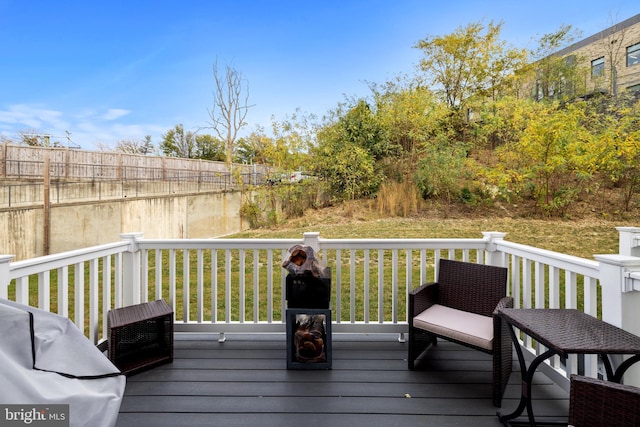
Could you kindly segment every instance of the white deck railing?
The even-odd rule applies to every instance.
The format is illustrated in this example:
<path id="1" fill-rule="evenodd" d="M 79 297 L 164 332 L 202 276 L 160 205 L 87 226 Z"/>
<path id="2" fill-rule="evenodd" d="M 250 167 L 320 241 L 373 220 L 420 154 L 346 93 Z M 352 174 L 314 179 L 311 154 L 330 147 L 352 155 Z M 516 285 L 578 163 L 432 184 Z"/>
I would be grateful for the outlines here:
<path id="1" fill-rule="evenodd" d="M 318 233 L 305 233 L 302 239 L 144 239 L 141 233 L 126 233 L 119 242 L 16 262 L 8 255 L 0 256 L 0 298 L 7 298 L 69 317 L 95 344 L 106 339 L 106 314 L 110 309 L 163 298 L 174 310 L 175 330 L 181 332 L 284 332 L 285 296 L 283 290 L 287 272 L 280 266 L 290 246 L 299 243 L 313 246 L 332 273 L 333 332 L 389 333 L 404 334 L 407 330 L 408 291 L 422 283 L 435 280 L 439 258 L 450 258 L 509 267 L 509 292 L 514 297 L 516 307 L 555 308 L 576 308 L 640 335 L 636 312 L 640 302 L 640 237 L 640 228 L 620 228 L 620 255 L 595 255 L 594 261 L 505 241 L 503 233 L 487 232 L 479 239 L 322 239 Z M 544 368 L 553 379 L 568 387 L 567 374 L 576 371 L 576 360 L 563 361 L 555 359 Z M 530 356 L 541 350 L 524 336 L 522 344 Z M 595 358 L 587 358 L 587 374 L 593 374 L 597 366 Z"/>

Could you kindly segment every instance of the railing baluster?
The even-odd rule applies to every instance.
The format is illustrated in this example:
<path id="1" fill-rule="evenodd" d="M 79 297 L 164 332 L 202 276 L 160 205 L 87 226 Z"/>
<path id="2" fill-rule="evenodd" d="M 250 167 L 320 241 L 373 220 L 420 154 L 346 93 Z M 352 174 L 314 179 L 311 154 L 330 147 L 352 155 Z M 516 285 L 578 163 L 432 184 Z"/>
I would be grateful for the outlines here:
<path id="1" fill-rule="evenodd" d="M 576 273 L 569 271 L 565 271 L 565 308 L 577 308 L 577 277 Z"/>
<path id="2" fill-rule="evenodd" d="M 364 298 L 364 315 L 363 319 L 364 323 L 369 323 L 370 319 L 370 262 L 370 250 L 365 248 L 364 253 L 364 259 L 363 264 L 364 272 L 363 276 Z"/>
<path id="3" fill-rule="evenodd" d="M 75 323 L 78 328 L 82 331 L 84 331 L 84 308 L 85 304 L 84 297 L 84 262 L 74 264 L 74 311 L 75 309 L 74 317 Z"/>
<path id="4" fill-rule="evenodd" d="M 521 301 L 521 262 L 521 258 L 517 255 L 512 256 L 510 268 L 511 272 L 511 295 L 514 299 L 515 308 L 519 308 L 522 306 Z"/>
<path id="5" fill-rule="evenodd" d="M 225 252 L 225 322 L 230 324 L 231 318 L 231 252 L 228 248 Z"/>
<path id="6" fill-rule="evenodd" d="M 404 307 L 408 307 L 409 297 L 409 293 L 411 289 L 412 277 L 412 253 L 411 249 L 406 249 L 406 271 L 405 284 L 405 288 L 404 297 L 405 295 Z M 405 310 L 405 317 L 402 321 L 408 321 L 408 310 Z"/>
<path id="7" fill-rule="evenodd" d="M 393 248 L 392 253 L 392 322 L 396 323 L 398 319 L 398 279 L 398 250 Z"/>
<path id="8" fill-rule="evenodd" d="M 99 317 L 99 258 L 95 258 L 89 261 L 89 334 L 89 338 L 92 343 L 97 344 L 99 335 L 99 325 L 98 321 Z"/>
<path id="9" fill-rule="evenodd" d="M 46 271 L 38 273 L 38 307 L 46 311 L 50 311 L 50 271 Z"/>
<path id="10" fill-rule="evenodd" d="M 16 279 L 16 301 L 22 304 L 29 305 L 29 277 L 27 276 Z"/>
<path id="11" fill-rule="evenodd" d="M 384 250 L 378 248 L 378 323 L 382 324 L 384 321 L 384 283 Z"/>
<path id="12" fill-rule="evenodd" d="M 169 249 L 169 291 L 170 299 L 169 304 L 174 312 L 174 316 L 175 320 L 178 320 L 176 307 L 177 308 L 176 282 L 176 249 Z"/>
<path id="13" fill-rule="evenodd" d="M 141 249 L 141 292 L 142 294 L 140 300 L 141 303 L 148 302 L 149 298 L 148 299 L 149 293 L 149 282 L 148 278 L 149 264 L 148 258 L 150 253 L 145 249 Z"/>
<path id="14" fill-rule="evenodd" d="M 197 322 L 202 323 L 204 319 L 204 255 L 202 249 L 198 249 L 197 252 Z"/>
<path id="15" fill-rule="evenodd" d="M 107 336 L 108 311 L 112 308 L 111 303 L 112 292 L 111 291 L 111 256 L 104 256 L 102 259 L 102 287 L 103 291 L 102 308 L 102 337 L 106 338 Z"/>
<path id="16" fill-rule="evenodd" d="M 523 257 L 522 262 L 523 297 L 524 295 L 523 304 L 523 308 L 533 308 L 532 303 L 532 287 L 531 278 L 532 276 L 531 261 Z"/>
<path id="17" fill-rule="evenodd" d="M 64 266 L 57 269 L 57 313 L 64 317 L 68 317 L 69 313 L 68 308 L 69 294 L 68 283 L 68 267 Z"/>
<path id="18" fill-rule="evenodd" d="M 534 262 L 534 271 L 535 299 L 535 308 L 546 308 L 545 299 L 546 295 L 545 290 L 545 269 L 543 264 L 539 262 Z"/>
<path id="19" fill-rule="evenodd" d="M 211 260 L 212 264 L 211 269 L 211 308 L 212 306 L 211 321 L 213 323 L 217 323 L 218 319 L 217 313 L 218 305 L 218 252 L 215 248 L 211 252 Z"/>
<path id="20" fill-rule="evenodd" d="M 260 320 L 259 312 L 260 304 L 259 279 L 259 252 L 257 249 L 253 251 L 253 315 L 253 322 L 256 323 Z"/>
<path id="21" fill-rule="evenodd" d="M 240 248 L 239 253 L 239 322 L 244 324 L 245 318 L 246 301 L 245 288 L 245 264 L 246 260 L 245 255 L 245 250 Z"/>
<path id="22" fill-rule="evenodd" d="M 350 253 L 350 264 L 349 268 L 350 274 L 350 289 L 349 293 L 350 303 L 350 322 L 353 323 L 356 321 L 356 250 L 351 248 Z"/>
<path id="23" fill-rule="evenodd" d="M 335 323 L 341 323 L 341 273 L 342 265 L 341 258 L 342 252 L 340 248 L 335 251 L 336 275 L 336 281 L 335 285 L 336 293 L 336 300 L 335 302 L 336 306 Z"/>
<path id="24" fill-rule="evenodd" d="M 163 295 L 162 276 L 163 278 L 162 269 L 163 265 L 162 252 L 160 249 L 156 249 L 155 252 L 155 296 L 156 300 L 163 299 Z"/>
<path id="25" fill-rule="evenodd" d="M 428 281 L 427 277 L 427 273 L 426 256 L 427 250 L 425 249 L 421 249 L 420 252 L 420 274 L 419 283 L 415 284 L 416 285 L 411 288 L 417 287 L 427 282 Z"/>
<path id="26" fill-rule="evenodd" d="M 560 270 L 556 267 L 551 267 L 550 265 L 548 274 L 549 286 L 549 308 L 560 308 Z"/>
<path id="27" fill-rule="evenodd" d="M 188 249 L 183 249 L 183 281 L 182 285 L 183 291 L 183 322 L 188 323 L 190 319 L 190 273 L 189 275 L 190 267 L 190 253 Z"/>
<path id="28" fill-rule="evenodd" d="M 274 319 L 273 318 L 273 302 L 274 304 L 273 297 L 273 250 L 269 249 L 267 251 L 267 319 L 268 323 L 272 323 Z"/>

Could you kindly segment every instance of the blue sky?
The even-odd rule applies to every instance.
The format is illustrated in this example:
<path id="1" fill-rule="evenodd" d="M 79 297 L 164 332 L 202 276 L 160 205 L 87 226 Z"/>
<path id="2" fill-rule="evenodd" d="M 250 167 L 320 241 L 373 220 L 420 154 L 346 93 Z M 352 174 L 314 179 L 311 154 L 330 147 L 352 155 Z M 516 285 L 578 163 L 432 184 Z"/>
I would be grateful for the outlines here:
<path id="1" fill-rule="evenodd" d="M 330 0 L 266 1 L 228 0 L 136 1 L 106 0 L 98 1 L 0 0 L 0 135 L 15 139 L 21 130 L 63 136 L 69 130 L 73 143 L 91 151 L 99 146 L 114 147 L 117 141 L 151 136 L 156 146 L 164 133 L 179 123 L 192 132 L 208 125 L 214 87 L 212 68 L 217 58 L 220 65 L 228 64 L 240 71 L 249 84 L 250 108 L 246 133 L 262 126 L 269 130 L 272 115 L 279 121 L 297 111 L 322 116 L 347 98 L 369 96 L 368 82 L 383 83 L 402 73 L 413 73 L 420 58 L 415 42 L 428 36 L 444 35 L 475 21 L 503 21 L 502 38 L 515 47 L 533 47 L 532 40 L 557 30 L 562 24 L 570 24 L 582 31 L 584 38 L 640 12 L 638 0 L 525 1 Z"/>

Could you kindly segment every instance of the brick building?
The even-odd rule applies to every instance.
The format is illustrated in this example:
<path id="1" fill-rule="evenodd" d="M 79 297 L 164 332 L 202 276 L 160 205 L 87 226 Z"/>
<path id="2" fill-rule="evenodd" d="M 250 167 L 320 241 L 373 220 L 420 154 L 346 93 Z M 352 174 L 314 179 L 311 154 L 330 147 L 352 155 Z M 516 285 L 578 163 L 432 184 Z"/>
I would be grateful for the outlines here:
<path id="1" fill-rule="evenodd" d="M 581 96 L 597 93 L 611 94 L 615 95 L 627 91 L 633 91 L 636 96 L 640 95 L 640 14 L 638 14 L 556 52 L 556 55 L 578 61 L 578 65 L 588 70 L 585 79 L 586 94 L 574 94 Z"/>

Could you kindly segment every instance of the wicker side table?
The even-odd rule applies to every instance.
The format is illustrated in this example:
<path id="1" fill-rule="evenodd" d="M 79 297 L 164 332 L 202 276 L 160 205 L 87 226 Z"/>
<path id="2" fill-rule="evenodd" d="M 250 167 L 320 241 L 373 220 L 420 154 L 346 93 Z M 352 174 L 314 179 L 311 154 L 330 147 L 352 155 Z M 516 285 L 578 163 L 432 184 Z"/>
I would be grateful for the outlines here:
<path id="1" fill-rule="evenodd" d="M 108 337 L 109 342 L 108 349 L 109 359 L 124 373 L 129 376 L 164 363 L 173 362 L 173 312 L 163 300 L 158 300 L 151 302 L 110 310 L 107 317 Z"/>

